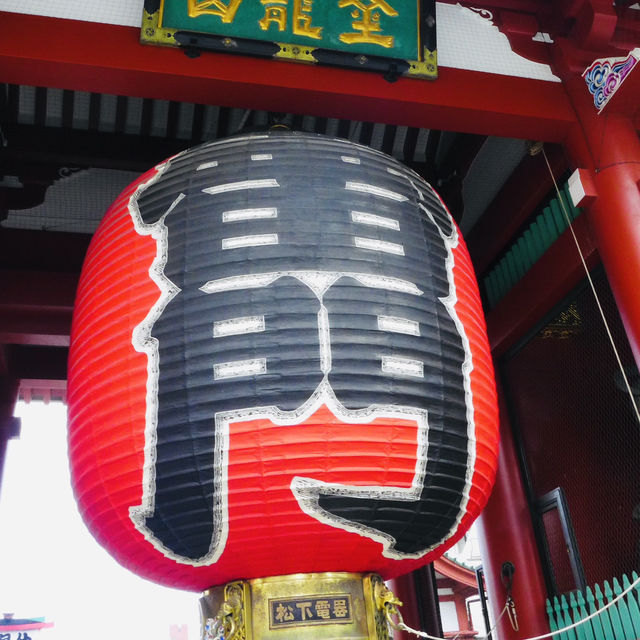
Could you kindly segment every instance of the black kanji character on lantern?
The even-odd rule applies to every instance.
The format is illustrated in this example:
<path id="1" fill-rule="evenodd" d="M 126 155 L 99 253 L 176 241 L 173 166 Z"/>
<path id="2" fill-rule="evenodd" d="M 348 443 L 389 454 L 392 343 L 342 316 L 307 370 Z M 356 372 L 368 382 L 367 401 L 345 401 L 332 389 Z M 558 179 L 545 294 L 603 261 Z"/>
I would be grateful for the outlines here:
<path id="1" fill-rule="evenodd" d="M 132 509 L 132 519 L 154 544 L 177 559 L 195 564 L 210 562 L 224 543 L 219 530 L 220 496 L 214 461 L 213 417 L 262 406 L 292 412 L 301 407 L 325 383 L 348 412 L 376 405 L 414 407 L 429 414 L 429 455 L 416 501 L 317 493 L 317 505 L 328 517 L 383 534 L 397 555 L 421 553 L 447 536 L 455 524 L 467 479 L 468 447 L 463 365 L 466 350 L 450 304 L 450 247 L 457 231 L 437 197 L 418 177 L 383 155 L 342 141 L 313 136 L 280 134 L 233 141 L 198 149 L 172 160 L 165 172 L 137 195 L 137 229 L 158 239 L 157 279 L 165 295 L 134 339 L 138 349 L 147 351 L 157 370 L 157 394 L 147 401 L 157 402 L 155 454 L 143 506 Z"/>

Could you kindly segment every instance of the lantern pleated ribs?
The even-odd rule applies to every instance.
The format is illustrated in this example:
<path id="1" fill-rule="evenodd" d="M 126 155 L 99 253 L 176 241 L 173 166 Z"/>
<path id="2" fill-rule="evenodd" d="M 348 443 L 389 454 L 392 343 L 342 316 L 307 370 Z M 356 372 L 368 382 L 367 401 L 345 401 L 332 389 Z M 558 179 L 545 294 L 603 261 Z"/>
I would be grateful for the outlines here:
<path id="1" fill-rule="evenodd" d="M 75 492 L 86 523 L 101 543 L 124 565 L 154 581 L 189 589 L 201 589 L 235 579 L 318 571 L 376 571 L 389 578 L 431 561 L 461 537 L 484 506 L 494 479 L 497 456 L 497 415 L 493 374 L 483 315 L 472 265 L 457 227 L 436 193 L 419 176 L 384 154 L 346 141 L 306 134 L 271 132 L 206 144 L 172 158 L 141 177 L 113 204 L 93 239 L 82 274 L 74 317 L 69 378 L 70 454 Z"/>

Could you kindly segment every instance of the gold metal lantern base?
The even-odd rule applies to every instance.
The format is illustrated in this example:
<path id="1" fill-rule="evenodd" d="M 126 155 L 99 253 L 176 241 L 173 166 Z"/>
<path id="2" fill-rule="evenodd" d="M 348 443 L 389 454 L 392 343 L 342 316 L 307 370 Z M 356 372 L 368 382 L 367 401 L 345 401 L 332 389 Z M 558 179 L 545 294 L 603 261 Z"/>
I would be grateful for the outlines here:
<path id="1" fill-rule="evenodd" d="M 390 640 L 388 623 L 389 615 L 396 611 L 396 605 L 402 605 L 385 586 L 379 575 L 332 572 L 328 573 L 296 574 L 233 582 L 206 591 L 200 601 L 204 640 L 219 638 L 226 640 L 319 640 Z"/>

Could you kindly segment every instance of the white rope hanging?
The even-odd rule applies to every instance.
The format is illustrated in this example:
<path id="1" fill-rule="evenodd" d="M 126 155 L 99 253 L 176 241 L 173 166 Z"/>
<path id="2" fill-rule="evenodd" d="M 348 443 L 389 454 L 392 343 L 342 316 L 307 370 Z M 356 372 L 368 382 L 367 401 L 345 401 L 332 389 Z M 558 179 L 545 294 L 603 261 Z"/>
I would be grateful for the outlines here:
<path id="1" fill-rule="evenodd" d="M 633 589 L 640 585 L 640 577 L 638 577 L 624 590 L 617 596 L 608 603 L 596 611 L 584 618 L 572 624 L 560 629 L 544 634 L 532 637 L 525 638 L 521 640 L 541 640 L 561 635 L 583 624 L 600 615 L 629 593 Z M 391 626 L 395 629 L 404 631 L 428 640 L 452 640 L 430 635 L 424 632 L 412 629 L 405 624 L 400 614 L 397 610 L 394 615 L 398 615 L 399 623 L 391 621 Z M 499 621 L 508 609 L 508 605 L 505 605 L 502 612 L 493 626 L 485 636 L 477 636 L 475 640 L 487 640 L 489 636 L 496 628 Z"/>

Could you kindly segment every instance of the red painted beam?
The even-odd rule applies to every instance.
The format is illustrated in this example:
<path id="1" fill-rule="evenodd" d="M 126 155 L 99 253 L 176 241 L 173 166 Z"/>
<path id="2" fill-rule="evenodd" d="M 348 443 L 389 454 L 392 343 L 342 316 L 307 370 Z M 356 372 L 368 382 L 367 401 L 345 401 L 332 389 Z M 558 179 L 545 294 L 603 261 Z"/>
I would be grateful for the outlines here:
<path id="1" fill-rule="evenodd" d="M 25 388 L 43 388 L 58 389 L 61 382 L 66 389 L 68 349 L 63 347 L 20 345 L 8 345 L 11 378 L 24 382 Z"/>
<path id="2" fill-rule="evenodd" d="M 0 269 L 34 270 L 46 272 L 58 272 L 79 273 L 92 235 L 86 234 L 6 228 L 2 228 L 0 235 Z"/>
<path id="3" fill-rule="evenodd" d="M 569 228 L 556 241 L 522 279 L 487 316 L 487 328 L 490 345 L 495 360 L 519 340 L 576 286 L 586 277 L 585 272 Z M 590 233 L 586 216 L 582 215 L 573 221 L 572 225 L 589 270 L 598 264 L 599 258 L 596 245 Z"/>
<path id="4" fill-rule="evenodd" d="M 195 59 L 189 59 L 178 49 L 139 45 L 139 29 L 133 28 L 0 12 L 4 34 L 0 42 L 0 80 L 5 82 L 228 106 L 252 108 L 346 118 L 483 134 L 560 141 L 574 117 L 561 84 L 446 68 L 441 68 L 439 80 L 432 82 L 403 78 L 392 84 L 376 74 L 220 54 L 206 53 Z"/>
<path id="5" fill-rule="evenodd" d="M 71 313 L 52 311 L 44 313 L 35 308 L 26 312 L 16 312 L 8 313 L 0 310 L 0 343 L 9 344 L 51 346 L 70 346 Z"/>
<path id="6" fill-rule="evenodd" d="M 3 283 L 3 295 L 0 301 L 0 343 L 5 344 L 39 345 L 46 346 L 68 346 L 73 308 L 78 278 L 77 274 L 28 271 L 0 270 L 0 279 Z"/>
<path id="7" fill-rule="evenodd" d="M 521 162 L 487 208 L 483 215 L 465 239 L 477 274 L 483 274 L 494 261 L 500 252 L 508 243 L 554 186 L 543 155 L 532 156 L 527 155 Z M 561 146 L 553 145 L 546 145 L 545 150 L 554 175 L 557 179 L 568 169 L 568 161 Z"/>
<path id="8" fill-rule="evenodd" d="M 47 403 L 54 401 L 66 402 L 66 397 L 67 381 L 54 379 L 22 378 L 20 381 L 19 394 L 19 398 L 25 402 L 40 401 Z"/>
<path id="9" fill-rule="evenodd" d="M 434 567 L 436 571 L 448 578 L 465 585 L 477 589 L 477 582 L 475 572 L 469 569 L 463 567 L 444 556 L 434 561 Z"/>
<path id="10" fill-rule="evenodd" d="M 71 311 L 73 308 L 78 279 L 77 275 L 73 273 L 54 273 L 42 271 L 22 270 L 4 270 L 0 271 L 0 279 L 3 283 L 3 292 L 0 307 L 5 310 L 28 310 L 36 308 L 46 312 L 50 310 Z"/>

